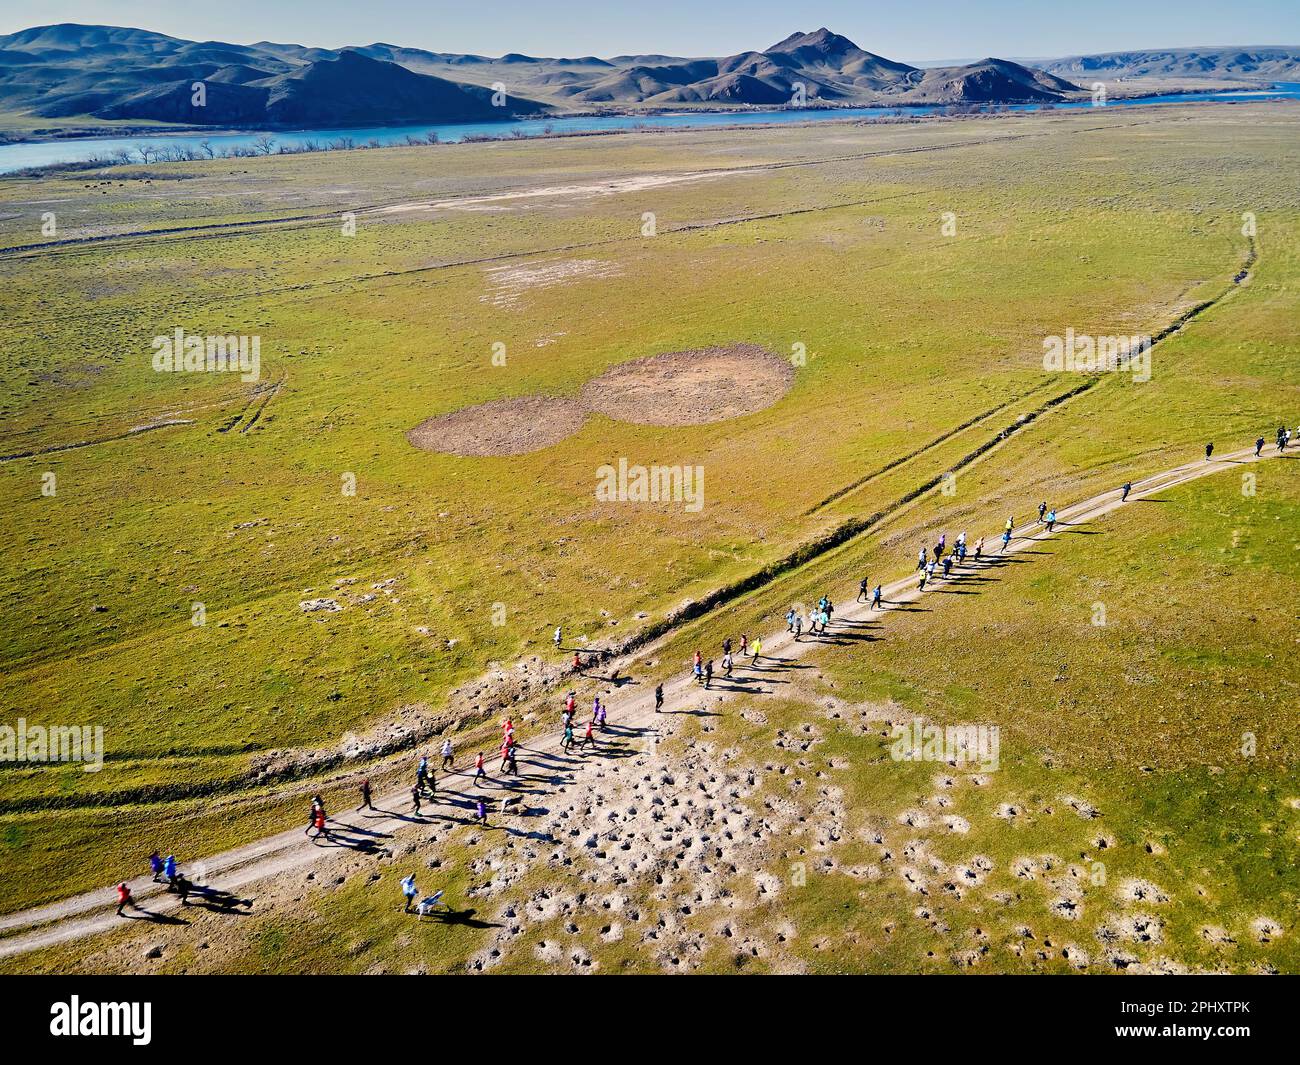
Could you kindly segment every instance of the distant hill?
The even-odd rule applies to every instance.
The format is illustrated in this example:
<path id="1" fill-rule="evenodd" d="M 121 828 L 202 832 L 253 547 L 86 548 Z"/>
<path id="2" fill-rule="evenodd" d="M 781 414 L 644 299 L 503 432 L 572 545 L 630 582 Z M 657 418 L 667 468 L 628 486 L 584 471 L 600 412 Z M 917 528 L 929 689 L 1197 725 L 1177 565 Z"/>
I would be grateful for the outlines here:
<path id="1" fill-rule="evenodd" d="M 546 110 L 544 104 L 508 95 L 504 108 L 492 106 L 492 89 L 436 76 L 354 50 L 310 49 L 295 45 L 234 45 L 217 42 L 190 42 L 147 31 L 98 26 L 63 25 L 39 27 L 0 37 L 0 106 L 48 117 L 91 116 L 106 119 L 152 120 L 196 125 L 317 126 L 487 120 Z M 204 82 L 204 106 L 192 104 L 194 82 Z"/>
<path id="2" fill-rule="evenodd" d="M 199 125 L 318 126 L 481 120 L 555 109 L 603 109 L 627 107 L 782 106 L 797 98 L 816 105 L 1055 101 L 1081 90 L 1066 79 L 1004 60 L 988 59 L 971 65 L 922 70 L 871 53 L 829 29 L 795 33 L 763 50 L 713 58 L 687 58 L 656 55 L 550 58 L 511 53 L 496 57 L 438 52 L 380 43 L 335 50 L 269 42 L 250 45 L 187 41 L 140 29 L 66 24 L 37 27 L 0 37 L 0 107 L 46 117 L 151 120 Z M 506 85 L 507 106 L 492 107 L 492 92 L 498 83 Z M 192 106 L 193 83 L 205 83 L 206 106 Z"/>
<path id="3" fill-rule="evenodd" d="M 1044 62 L 1044 69 L 1061 77 L 1085 79 L 1101 76 L 1115 78 L 1176 78 L 1226 80 L 1300 81 L 1300 47 L 1270 46 L 1237 46 L 1162 50 L 1126 51 L 1074 56 Z"/>
<path id="4" fill-rule="evenodd" d="M 912 97 L 927 102 L 941 102 L 957 98 L 967 101 L 981 101 L 1049 102 L 1061 100 L 1065 95 L 1078 89 L 1072 83 L 1043 71 L 1030 69 L 1010 61 L 987 58 L 976 63 L 953 67 L 938 67 L 917 71 L 909 77 Z"/>

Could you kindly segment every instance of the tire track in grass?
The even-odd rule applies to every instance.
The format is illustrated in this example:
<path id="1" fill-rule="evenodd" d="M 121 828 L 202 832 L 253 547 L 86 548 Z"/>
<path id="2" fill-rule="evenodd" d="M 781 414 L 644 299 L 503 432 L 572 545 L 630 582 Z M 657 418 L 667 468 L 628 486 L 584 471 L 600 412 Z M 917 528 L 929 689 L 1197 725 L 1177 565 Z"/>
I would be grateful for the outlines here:
<path id="1" fill-rule="evenodd" d="M 33 253 L 73 254 L 106 246 L 126 248 L 146 246 L 158 237 L 177 238 L 167 243 L 179 243 L 185 240 L 222 238 L 260 230 L 289 230 L 336 225 L 339 212 L 332 210 L 320 213 L 291 215 L 274 218 L 210 223 L 79 237 L 0 248 L 0 259 L 26 257 Z M 682 172 L 679 176 L 683 180 L 801 168 L 995 144 L 1052 135 L 1060 130 L 1045 131 L 1001 136 L 800 160 L 789 160 Z M 360 206 L 353 209 L 358 215 L 388 212 L 402 208 L 419 209 L 427 203 L 447 203 L 452 210 L 456 202 L 480 202 L 486 199 L 523 198 L 541 191 L 544 186 L 509 187 L 488 193 L 472 192 L 435 201 L 401 200 Z M 1064 131 L 1070 134 L 1148 124 L 1139 122 Z"/>

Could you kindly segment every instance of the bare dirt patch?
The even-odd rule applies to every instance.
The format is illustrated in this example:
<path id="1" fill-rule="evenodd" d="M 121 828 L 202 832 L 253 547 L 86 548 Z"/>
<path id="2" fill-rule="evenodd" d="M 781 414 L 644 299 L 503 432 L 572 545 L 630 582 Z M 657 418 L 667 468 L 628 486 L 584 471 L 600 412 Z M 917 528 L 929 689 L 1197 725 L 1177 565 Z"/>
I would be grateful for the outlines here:
<path id="1" fill-rule="evenodd" d="M 787 392 L 794 380 L 794 367 L 787 361 L 752 343 L 672 352 L 617 365 L 584 385 L 579 400 L 533 395 L 491 402 L 430 418 L 406 433 L 408 440 L 419 449 L 461 456 L 496 456 L 522 454 L 543 449 L 577 432 L 589 411 L 634 424 L 681 426 L 711 423 L 757 412 L 774 404 Z"/>
<path id="2" fill-rule="evenodd" d="M 791 388 L 795 370 L 789 362 L 754 344 L 738 344 L 674 352 L 632 361 L 614 367 L 585 384 L 580 395 L 586 408 L 616 419 L 637 424 L 672 426 L 704 424 L 755 413 L 774 404 Z"/>
<path id="3" fill-rule="evenodd" d="M 461 456 L 494 456 L 522 454 L 537 451 L 563 440 L 580 428 L 586 416 L 583 406 L 574 400 L 561 397 L 527 396 L 512 399 L 493 401 L 428 419 L 405 434 L 412 445 L 420 449 Z"/>

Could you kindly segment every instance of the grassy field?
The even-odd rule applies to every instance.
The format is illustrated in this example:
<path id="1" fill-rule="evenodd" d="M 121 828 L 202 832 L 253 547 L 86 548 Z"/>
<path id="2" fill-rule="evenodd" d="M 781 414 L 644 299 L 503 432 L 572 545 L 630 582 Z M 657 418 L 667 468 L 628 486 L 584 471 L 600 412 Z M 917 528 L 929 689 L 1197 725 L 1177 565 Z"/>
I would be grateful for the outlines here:
<path id="1" fill-rule="evenodd" d="M 469 724 L 476 710 L 452 694 L 496 665 L 546 651 L 555 624 L 595 647 L 622 640 L 848 523 L 883 515 L 868 535 L 684 628 L 659 659 L 676 663 L 706 634 L 754 623 L 828 583 L 904 573 L 922 537 L 965 525 L 988 532 L 1043 497 L 1063 502 L 1187 459 L 1209 438 L 1237 447 L 1296 417 L 1297 122 L 1294 108 L 1256 105 L 1006 117 L 904 126 L 837 126 L 620 136 L 172 165 L 0 183 L 0 261 L 7 322 L 0 373 L 1 451 L 0 480 L 9 527 L 0 579 L 4 719 L 104 724 L 109 762 L 98 775 L 63 766 L 4 769 L 0 908 L 9 911 L 126 876 L 161 836 L 203 854 L 281 825 L 321 781 L 305 779 L 290 794 L 252 778 L 251 766 L 270 751 L 330 749 L 418 704 Z M 1120 536 L 1068 536 L 994 589 L 903 620 L 897 639 L 831 653 L 824 670 L 853 701 L 998 722 L 1014 751 L 989 793 L 1036 811 L 1060 790 L 1094 802 L 1152 880 L 1202 877 L 1213 897 L 1180 913 L 1174 957 L 1205 965 L 1192 925 L 1217 907 L 1244 945 L 1239 920 L 1293 895 L 1295 825 L 1279 805 L 1294 763 L 1295 613 L 1294 475 L 1279 462 L 1251 498 L 1219 482 L 1126 517 L 1125 556 L 1108 554 Z M 534 455 L 463 459 L 414 450 L 403 433 L 427 417 L 488 400 L 532 394 L 572 396 L 604 369 L 642 356 L 732 342 L 807 354 L 789 394 L 763 413 L 705 426 L 638 426 L 594 416 L 574 435 Z M 900 938 L 853 926 L 875 948 L 808 952 L 817 927 L 865 885 L 834 877 L 796 910 L 802 964 L 912 969 L 929 937 L 903 920 L 914 901 L 886 877 Z M 1086 378 L 1042 370 L 1044 335 L 1156 333 L 1208 300 L 1191 325 L 1155 346 L 1150 382 L 1110 374 L 1056 406 Z M 260 335 L 263 392 L 224 374 L 155 374 L 150 340 L 181 326 L 191 333 Z M 632 462 L 704 465 L 705 509 L 597 503 L 595 468 L 623 456 Z M 917 765 L 886 776 L 840 772 L 846 809 L 889 818 L 933 775 Z M 900 500 L 1035 411 L 1037 419 L 957 474 L 955 495 Z M 322 920 L 365 921 L 367 891 L 350 884 L 335 892 Z M 846 766 L 878 762 L 873 740 L 831 733 L 824 744 Z M 1174 866 L 1137 855 L 1148 832 L 1189 833 Z M 280 948 L 273 920 L 238 968 L 270 950 L 285 966 L 327 964 Z M 786 728 L 815 712 L 795 697 L 763 714 Z M 39 249 L 42 212 L 54 211 L 60 238 L 98 240 Z M 743 750 L 761 741 L 730 717 L 715 726 Z M 430 968 L 459 965 L 475 940 L 465 932 Z M 1025 825 L 1027 854 L 1068 818 Z M 1230 876 L 1200 872 L 1228 838 Z M 637 951 L 609 942 L 606 966 L 636 965 Z M 303 613 L 300 600 L 337 596 L 339 613 Z M 988 840 L 999 879 L 1008 873 L 1008 839 Z M 1255 762 L 1232 758 L 1244 731 L 1259 737 Z M 417 963 L 358 952 L 356 968 Z M 1053 845 L 1063 861 L 1088 842 L 1072 836 Z M 171 419 L 193 422 L 122 437 L 132 428 Z M 1234 810 L 1223 836 L 1203 814 Z M 1251 964 L 1280 954 L 1242 945 Z M 735 964 L 720 946 L 701 965 Z M 1099 600 L 1111 623 L 1089 623 Z M 1231 280 L 1256 253 L 1247 282 Z"/>

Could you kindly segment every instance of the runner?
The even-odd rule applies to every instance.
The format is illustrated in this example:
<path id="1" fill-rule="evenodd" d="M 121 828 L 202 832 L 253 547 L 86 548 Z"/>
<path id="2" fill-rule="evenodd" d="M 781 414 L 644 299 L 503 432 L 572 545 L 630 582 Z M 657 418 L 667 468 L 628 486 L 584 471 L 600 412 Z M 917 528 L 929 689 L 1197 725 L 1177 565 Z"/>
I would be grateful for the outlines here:
<path id="1" fill-rule="evenodd" d="M 761 654 L 762 648 L 761 638 L 756 637 L 753 646 L 753 655 L 751 664 L 756 666 Z"/>
<path id="2" fill-rule="evenodd" d="M 554 632 L 553 639 L 557 650 L 560 649 L 562 638 L 562 627 L 557 626 Z"/>
<path id="3" fill-rule="evenodd" d="M 881 609 L 882 605 L 882 594 L 883 590 L 881 584 L 877 584 L 872 593 L 871 610 Z"/>
<path id="4" fill-rule="evenodd" d="M 372 786 L 368 777 L 363 779 L 360 786 L 361 802 L 357 809 L 359 811 L 366 808 L 374 809 L 372 801 Z"/>
<path id="5" fill-rule="evenodd" d="M 748 638 L 747 634 L 742 633 L 740 639 L 740 646 L 739 651 L 741 659 L 748 653 Z"/>
<path id="6" fill-rule="evenodd" d="M 562 744 L 562 748 L 566 753 L 570 751 L 574 744 L 574 735 L 571 722 L 565 722 Z"/>
<path id="7" fill-rule="evenodd" d="M 420 761 L 417 768 L 416 779 L 416 787 L 422 791 L 424 790 L 428 771 L 428 761 L 427 757 L 421 757 Z"/>
<path id="8" fill-rule="evenodd" d="M 956 550 L 958 563 L 964 564 L 964 562 L 967 552 L 967 546 L 964 539 L 959 539 Z"/>
<path id="9" fill-rule="evenodd" d="M 516 745 L 512 744 L 508 749 L 507 758 L 506 772 L 513 776 L 517 776 L 518 772 L 516 756 Z"/>
<path id="10" fill-rule="evenodd" d="M 867 577 L 863 577 L 860 583 L 858 596 L 855 602 L 862 601 L 869 598 L 869 581 Z"/>
<path id="11" fill-rule="evenodd" d="M 421 792 L 419 786 L 413 786 L 411 791 L 414 813 L 418 818 L 421 814 Z"/>
<path id="12" fill-rule="evenodd" d="M 314 822 L 314 827 L 316 831 L 315 840 L 322 837 L 329 838 L 326 816 L 323 806 L 317 806 Z"/>
<path id="13" fill-rule="evenodd" d="M 918 587 L 919 593 L 924 591 L 927 579 L 927 571 L 922 570 Z"/>
<path id="14" fill-rule="evenodd" d="M 1256 440 L 1255 447 L 1255 457 L 1259 459 L 1265 442 L 1265 438 L 1261 436 Z"/>
<path id="15" fill-rule="evenodd" d="M 499 753 L 501 757 L 501 763 L 499 769 L 499 773 L 506 773 L 511 757 L 512 746 L 509 741 L 503 741 Z"/>
<path id="16" fill-rule="evenodd" d="M 713 660 L 710 659 L 706 662 L 704 674 L 704 686 L 706 690 L 710 689 L 713 673 Z M 603 723 L 602 730 L 603 732 Z"/>
<path id="17" fill-rule="evenodd" d="M 923 547 L 919 550 L 918 554 L 917 571 L 924 570 L 928 557 L 928 553 L 927 548 Z"/>
<path id="18" fill-rule="evenodd" d="M 1057 518 L 1055 509 L 1052 509 L 1047 515 L 1046 522 L 1046 526 L 1049 533 L 1054 531 L 1054 526 L 1056 522 Z"/>
<path id="19" fill-rule="evenodd" d="M 1127 499 L 1132 489 L 1132 482 L 1126 482 L 1121 489 L 1122 494 L 1121 497 L 1121 502 L 1125 502 Z"/>
<path id="20" fill-rule="evenodd" d="M 137 910 L 141 909 L 137 903 L 133 899 L 130 887 L 123 881 L 116 886 L 116 894 L 118 903 L 116 912 L 119 917 L 124 916 L 123 911 L 125 907 L 129 906 Z"/>
<path id="21" fill-rule="evenodd" d="M 483 827 L 487 827 L 487 809 L 484 800 L 481 798 L 476 801 L 476 809 L 475 820 L 480 823 Z"/>
<path id="22" fill-rule="evenodd" d="M 174 887 L 175 881 L 178 874 L 178 867 L 177 862 L 174 856 L 169 854 L 165 860 L 163 868 L 164 875 L 167 880 L 169 885 L 169 889 Z"/>
<path id="23" fill-rule="evenodd" d="M 589 743 L 593 748 L 597 747 L 597 743 L 595 739 L 593 731 L 594 723 L 589 721 L 586 726 L 584 738 L 578 748 L 585 749 Z"/>
<path id="24" fill-rule="evenodd" d="M 799 642 L 803 627 L 803 622 L 802 617 L 797 615 L 795 619 L 794 636 L 794 641 Z M 724 658 L 724 665 L 726 660 Z"/>
<path id="25" fill-rule="evenodd" d="M 974 559 L 978 561 L 981 556 L 984 544 L 984 538 L 980 537 L 975 544 L 974 553 Z"/>
<path id="26" fill-rule="evenodd" d="M 1002 537 L 1001 553 L 1005 553 L 1007 547 L 1011 541 L 1011 529 L 1004 530 Z"/>
<path id="27" fill-rule="evenodd" d="M 454 747 L 451 738 L 445 738 L 441 746 L 442 766 L 445 771 L 452 769 L 454 758 Z"/>
<path id="28" fill-rule="evenodd" d="M 575 650 L 572 661 L 572 666 L 574 670 L 581 671 L 581 661 L 579 652 Z"/>
<path id="29" fill-rule="evenodd" d="M 418 892 L 415 882 L 415 877 L 413 873 L 404 878 L 400 882 L 401 891 L 404 897 L 404 912 L 409 913 Z"/>
<path id="30" fill-rule="evenodd" d="M 154 882 L 158 882 L 163 869 L 163 861 L 158 851 L 154 850 L 149 859 L 151 871 L 151 877 Z"/>
<path id="31" fill-rule="evenodd" d="M 1038 507 L 1038 523 L 1043 523 L 1045 514 L 1048 508 L 1048 505 L 1046 501 L 1041 501 Z"/>
<path id="32" fill-rule="evenodd" d="M 661 683 L 656 685 L 655 694 L 655 713 L 661 713 L 664 701 L 663 688 Z"/>
<path id="33" fill-rule="evenodd" d="M 952 555 L 951 554 L 943 558 L 943 575 L 946 580 L 950 577 L 953 561 Z"/>
<path id="34" fill-rule="evenodd" d="M 1205 446 L 1205 460 L 1209 462 L 1214 450 L 1214 445 L 1212 441 Z"/>
<path id="35" fill-rule="evenodd" d="M 1009 516 L 1006 523 L 1004 527 L 1004 532 L 1009 533 L 1013 530 L 1014 526 L 1014 521 L 1013 517 Z"/>
<path id="36" fill-rule="evenodd" d="M 722 665 L 725 677 L 730 679 L 733 667 L 733 659 L 729 651 L 722 656 Z M 795 638 L 798 639 L 798 627 L 797 625 Z"/>
<path id="37" fill-rule="evenodd" d="M 787 622 L 787 632 L 792 632 L 793 630 L 796 613 L 792 606 L 787 612 L 785 619 Z"/>
<path id="38" fill-rule="evenodd" d="M 606 731 L 607 715 L 607 711 L 606 707 L 598 702 L 596 713 L 594 719 L 596 724 L 602 732 Z M 710 659 L 708 670 L 711 675 L 712 663 Z"/>
<path id="39" fill-rule="evenodd" d="M 474 787 L 480 786 L 479 782 L 487 776 L 484 766 L 484 755 L 481 751 L 476 755 L 475 766 L 475 774 L 473 782 Z"/>
<path id="40" fill-rule="evenodd" d="M 565 711 L 569 717 L 575 716 L 576 708 L 576 693 L 572 690 L 566 695 L 565 707 Z"/>

